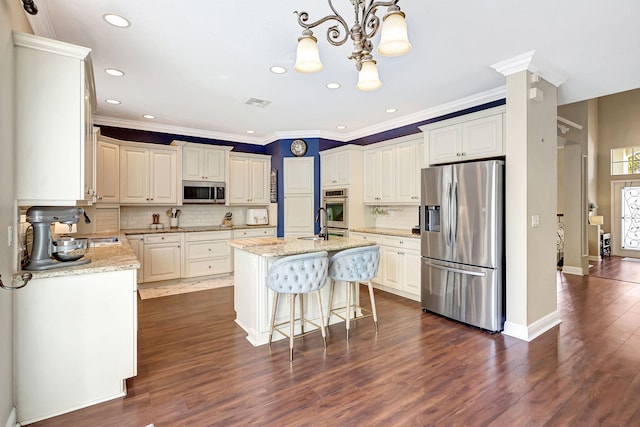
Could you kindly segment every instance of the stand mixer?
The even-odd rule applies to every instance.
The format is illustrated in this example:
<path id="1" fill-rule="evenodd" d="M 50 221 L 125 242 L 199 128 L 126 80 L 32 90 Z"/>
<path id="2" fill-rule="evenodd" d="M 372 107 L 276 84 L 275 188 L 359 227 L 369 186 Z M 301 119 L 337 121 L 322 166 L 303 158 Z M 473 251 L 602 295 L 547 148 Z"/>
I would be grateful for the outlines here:
<path id="1" fill-rule="evenodd" d="M 32 250 L 28 257 L 28 262 L 23 266 L 23 270 L 46 270 L 55 268 L 75 266 L 91 262 L 89 258 L 82 259 L 88 247 L 88 239 L 64 238 L 53 240 L 51 230 L 51 224 L 55 222 L 67 224 L 71 232 L 72 224 L 77 224 L 83 215 L 86 224 L 92 222 L 81 207 L 45 207 L 35 206 L 27 209 L 26 220 L 33 226 L 33 241 Z"/>

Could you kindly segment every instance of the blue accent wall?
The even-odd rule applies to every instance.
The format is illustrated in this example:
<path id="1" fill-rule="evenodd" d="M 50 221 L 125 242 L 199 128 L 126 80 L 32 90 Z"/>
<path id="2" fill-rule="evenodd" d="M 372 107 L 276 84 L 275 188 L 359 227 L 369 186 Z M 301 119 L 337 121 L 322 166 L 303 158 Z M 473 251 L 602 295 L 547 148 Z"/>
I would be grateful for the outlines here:
<path id="1" fill-rule="evenodd" d="M 205 144 L 233 147 L 233 151 L 240 152 L 271 155 L 271 168 L 276 170 L 277 184 L 278 218 L 277 236 L 282 237 L 284 233 L 284 200 L 283 161 L 284 157 L 294 157 L 289 150 L 290 143 L 295 139 L 286 139 L 275 141 L 265 146 L 213 139 L 130 129 L 105 126 L 100 126 L 102 135 L 118 139 L 167 145 L 176 140 Z M 308 145 L 308 150 L 304 157 L 314 157 L 314 212 L 320 207 L 320 152 L 329 149 L 348 144 L 353 144 L 363 146 L 420 132 L 420 126 L 507 104 L 506 98 L 455 112 L 383 132 L 356 139 L 348 142 L 342 142 L 320 138 L 304 138 Z M 314 230 L 315 234 L 319 233 L 319 227 L 316 223 Z"/>

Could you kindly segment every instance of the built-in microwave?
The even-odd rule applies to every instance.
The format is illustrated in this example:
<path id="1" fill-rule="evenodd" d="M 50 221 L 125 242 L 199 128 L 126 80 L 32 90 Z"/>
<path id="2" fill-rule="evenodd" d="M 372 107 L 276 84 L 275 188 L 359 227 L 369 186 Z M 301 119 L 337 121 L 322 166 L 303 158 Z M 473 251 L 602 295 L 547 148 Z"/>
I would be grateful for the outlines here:
<path id="1" fill-rule="evenodd" d="M 183 204 L 225 204 L 225 183 L 221 182 L 182 181 L 182 188 Z"/>
<path id="2" fill-rule="evenodd" d="M 328 221 L 327 226 L 333 228 L 348 229 L 349 225 L 348 216 L 349 218 L 348 205 L 348 194 L 347 189 L 327 189 L 323 191 L 323 206 L 327 213 Z"/>

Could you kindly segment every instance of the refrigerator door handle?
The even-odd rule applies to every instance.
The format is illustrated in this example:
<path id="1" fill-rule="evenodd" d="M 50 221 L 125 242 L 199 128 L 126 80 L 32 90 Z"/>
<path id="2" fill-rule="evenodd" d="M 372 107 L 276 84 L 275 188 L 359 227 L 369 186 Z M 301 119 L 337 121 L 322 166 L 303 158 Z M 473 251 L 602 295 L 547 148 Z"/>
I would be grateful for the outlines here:
<path id="1" fill-rule="evenodd" d="M 457 246 L 458 217 L 458 185 L 456 181 L 453 184 L 451 202 L 451 210 L 452 214 L 451 225 L 451 238 L 452 246 Z"/>
<path id="2" fill-rule="evenodd" d="M 452 183 L 447 183 L 447 189 L 445 195 L 446 199 L 443 204 L 448 207 L 447 212 L 446 218 L 447 222 L 445 229 L 446 241 L 447 246 L 452 246 L 451 231 L 451 193 Z"/>
<path id="3" fill-rule="evenodd" d="M 481 277 L 485 277 L 486 276 L 486 272 L 477 272 L 460 269 L 431 263 L 431 262 L 424 260 L 423 261 L 424 263 L 429 266 L 434 268 L 443 270 L 451 272 L 463 274 L 473 276 Z"/>

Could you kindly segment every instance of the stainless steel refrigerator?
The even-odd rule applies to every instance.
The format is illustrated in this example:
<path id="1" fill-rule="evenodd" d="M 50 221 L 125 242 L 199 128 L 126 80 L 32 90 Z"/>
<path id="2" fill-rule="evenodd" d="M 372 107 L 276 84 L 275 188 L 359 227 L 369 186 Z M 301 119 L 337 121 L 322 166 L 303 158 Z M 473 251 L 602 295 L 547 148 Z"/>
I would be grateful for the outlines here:
<path id="1" fill-rule="evenodd" d="M 421 170 L 421 301 L 423 309 L 493 332 L 503 330 L 504 321 L 504 161 L 492 160 L 432 167 Z"/>

